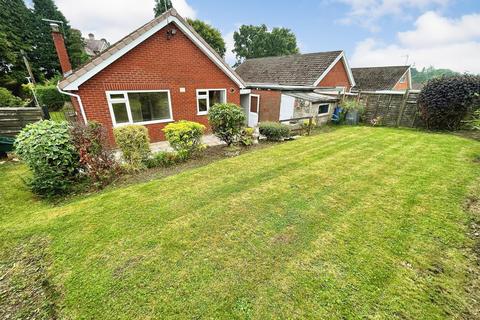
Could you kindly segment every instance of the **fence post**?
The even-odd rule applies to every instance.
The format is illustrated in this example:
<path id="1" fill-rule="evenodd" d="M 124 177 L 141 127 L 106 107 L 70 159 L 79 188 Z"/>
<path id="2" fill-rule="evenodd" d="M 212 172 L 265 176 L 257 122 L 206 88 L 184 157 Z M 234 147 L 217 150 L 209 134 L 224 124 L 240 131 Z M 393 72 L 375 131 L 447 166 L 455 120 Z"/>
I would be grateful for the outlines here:
<path id="1" fill-rule="evenodd" d="M 405 92 L 404 96 L 399 112 L 396 123 L 396 127 L 399 127 L 405 110 L 407 100 L 408 100 L 409 93 L 409 89 L 408 88 Z"/>
<path id="2" fill-rule="evenodd" d="M 309 137 L 311 133 L 311 129 L 313 124 L 313 117 L 310 117 L 309 122 L 308 129 L 307 133 Z"/>
<path id="3" fill-rule="evenodd" d="M 46 105 L 42 105 L 41 108 L 44 121 L 45 120 L 49 120 L 51 119 L 49 111 L 47 106 Z"/>

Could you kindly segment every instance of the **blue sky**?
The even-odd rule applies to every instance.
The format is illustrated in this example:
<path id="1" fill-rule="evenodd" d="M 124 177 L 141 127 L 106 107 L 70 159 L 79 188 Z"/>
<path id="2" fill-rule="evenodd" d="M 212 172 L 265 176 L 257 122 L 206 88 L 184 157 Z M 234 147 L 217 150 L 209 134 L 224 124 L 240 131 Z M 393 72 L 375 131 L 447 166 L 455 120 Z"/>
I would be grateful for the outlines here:
<path id="1" fill-rule="evenodd" d="M 375 65 L 391 65 L 404 64 L 408 59 L 408 63 L 421 67 L 432 65 L 439 67 L 449 68 L 462 72 L 466 71 L 480 73 L 480 0 L 339 0 L 253 1 L 173 0 L 174 5 L 181 14 L 205 20 L 220 30 L 231 50 L 233 32 L 242 24 L 265 24 L 269 27 L 288 27 L 296 34 L 301 51 L 305 53 L 340 49 L 344 50 L 353 66 Z M 92 32 L 111 41 L 115 41 L 152 18 L 153 0 L 56 0 L 57 4 L 74 26 L 80 29 L 84 34 Z M 234 57 L 230 52 L 225 59 L 233 64 Z"/>

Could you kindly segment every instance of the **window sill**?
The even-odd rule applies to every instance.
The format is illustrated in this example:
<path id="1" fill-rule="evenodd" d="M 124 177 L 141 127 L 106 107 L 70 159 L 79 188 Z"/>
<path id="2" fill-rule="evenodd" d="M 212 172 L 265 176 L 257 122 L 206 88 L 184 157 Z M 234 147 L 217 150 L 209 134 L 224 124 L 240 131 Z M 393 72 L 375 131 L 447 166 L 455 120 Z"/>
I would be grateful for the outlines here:
<path id="1" fill-rule="evenodd" d="M 199 116 L 203 116 L 208 115 L 208 111 L 204 112 L 197 112 L 198 117 Z"/>
<path id="2" fill-rule="evenodd" d="M 167 119 L 163 120 L 158 120 L 139 122 L 127 123 L 115 124 L 114 127 L 118 127 L 130 125 L 147 125 L 163 123 L 174 122 L 174 119 Z"/>

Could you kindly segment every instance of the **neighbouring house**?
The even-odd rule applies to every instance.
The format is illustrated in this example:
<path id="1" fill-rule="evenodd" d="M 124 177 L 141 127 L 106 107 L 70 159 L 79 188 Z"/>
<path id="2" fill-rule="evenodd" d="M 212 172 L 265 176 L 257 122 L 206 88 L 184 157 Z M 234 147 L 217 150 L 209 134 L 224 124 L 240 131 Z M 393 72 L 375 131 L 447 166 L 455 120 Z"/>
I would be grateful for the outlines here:
<path id="1" fill-rule="evenodd" d="M 85 121 L 98 121 L 107 128 L 110 141 L 114 144 L 113 131 L 114 127 L 130 124 L 140 124 L 147 127 L 152 142 L 164 140 L 163 128 L 168 123 L 180 120 L 188 120 L 198 122 L 208 126 L 207 112 L 213 104 L 227 102 L 240 104 L 241 95 L 250 96 L 248 92 L 243 92 L 245 85 L 241 78 L 195 31 L 175 10 L 171 9 L 128 35 L 76 70 L 72 71 L 63 38 L 56 25 L 52 25 L 52 34 L 64 76 L 58 86 L 60 91 L 71 96 L 78 115 Z"/>
<path id="2" fill-rule="evenodd" d="M 403 91 L 412 89 L 411 73 L 410 66 L 406 65 L 407 66 L 387 66 L 373 67 L 351 68 L 356 84 L 352 91 Z"/>
<path id="3" fill-rule="evenodd" d="M 93 33 L 89 33 L 88 38 L 84 38 L 85 47 L 85 52 L 89 57 L 93 57 L 100 54 L 101 53 L 107 49 L 110 45 L 110 43 L 105 39 L 104 38 L 100 39 L 95 39 L 95 37 Z"/>
<path id="4" fill-rule="evenodd" d="M 245 82 L 251 96 L 242 97 L 242 106 L 247 114 L 249 126 L 255 126 L 258 122 L 267 121 L 278 121 L 307 116 L 315 116 L 319 124 L 328 121 L 338 100 L 338 94 L 348 93 L 355 85 L 355 81 L 343 51 L 333 51 L 304 54 L 298 54 L 286 56 L 249 59 L 242 63 L 236 70 Z"/>

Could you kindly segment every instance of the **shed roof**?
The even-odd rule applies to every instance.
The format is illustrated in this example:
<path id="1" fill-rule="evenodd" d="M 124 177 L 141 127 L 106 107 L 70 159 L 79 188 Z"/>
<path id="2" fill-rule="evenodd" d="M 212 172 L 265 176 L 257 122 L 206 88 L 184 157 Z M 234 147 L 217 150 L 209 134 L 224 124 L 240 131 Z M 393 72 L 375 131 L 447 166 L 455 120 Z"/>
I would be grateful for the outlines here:
<path id="1" fill-rule="evenodd" d="M 353 68 L 351 69 L 356 83 L 355 89 L 360 90 L 392 90 L 397 83 L 404 74 L 409 70 L 410 66 L 406 65 L 404 66 L 391 66 L 371 67 Z"/>
<path id="2" fill-rule="evenodd" d="M 236 71 L 246 83 L 266 83 L 282 85 L 309 86 L 313 86 L 318 79 L 331 67 L 333 63 L 339 60 L 340 56 L 343 56 L 343 51 L 331 51 L 327 52 L 322 52 L 303 54 L 298 54 L 285 56 L 248 59 L 237 68 Z"/>
<path id="3" fill-rule="evenodd" d="M 320 102 L 333 102 L 338 100 L 337 98 L 326 95 L 313 92 L 297 91 L 286 91 L 288 92 L 283 92 L 283 94 L 293 97 L 308 101 L 315 103 Z"/>

